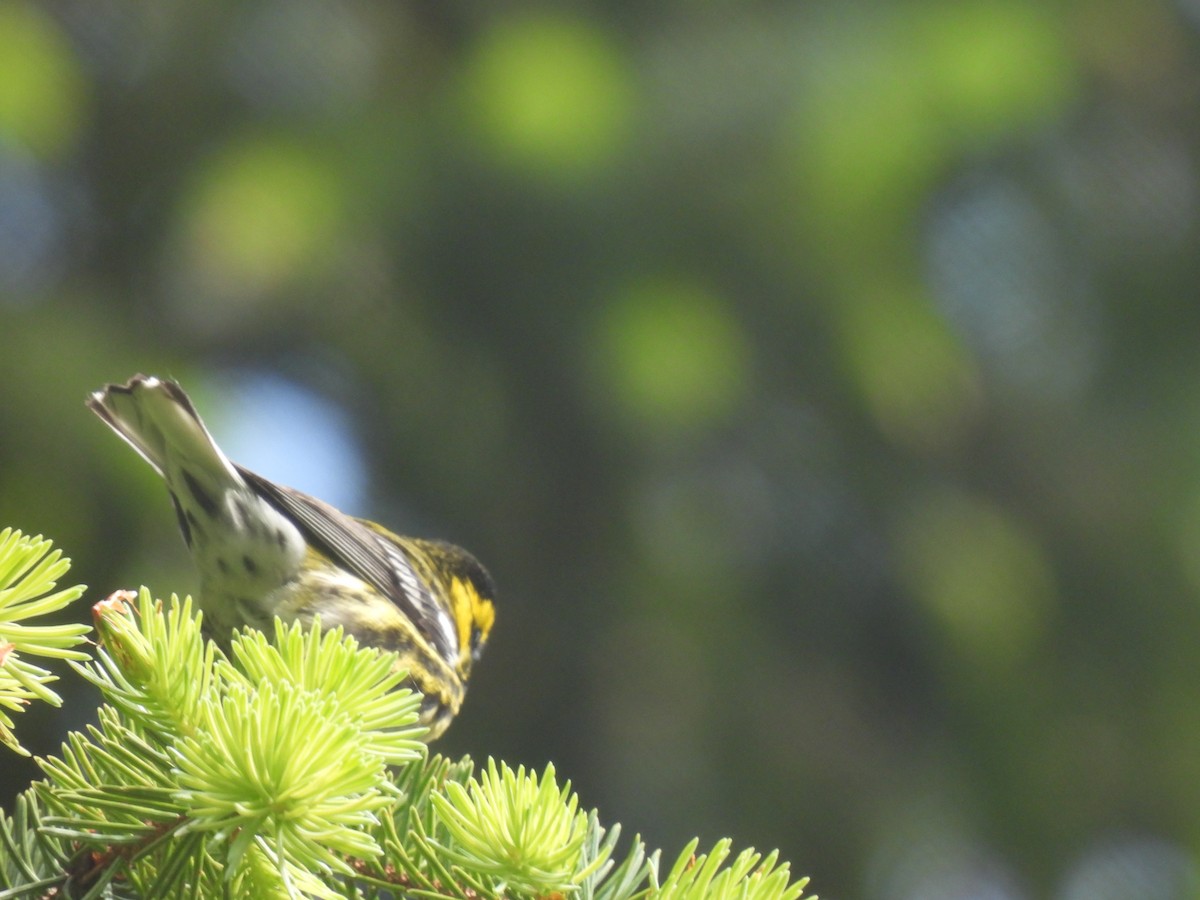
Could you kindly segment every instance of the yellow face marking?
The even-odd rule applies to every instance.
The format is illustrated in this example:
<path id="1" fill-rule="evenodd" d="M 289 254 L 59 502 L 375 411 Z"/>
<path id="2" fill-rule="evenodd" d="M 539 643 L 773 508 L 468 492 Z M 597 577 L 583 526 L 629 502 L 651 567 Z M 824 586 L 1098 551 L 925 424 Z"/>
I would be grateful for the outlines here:
<path id="1" fill-rule="evenodd" d="M 478 628 L 485 640 L 494 622 L 494 607 L 491 601 L 482 598 L 472 584 L 459 578 L 453 578 L 450 587 L 450 594 L 458 636 L 460 659 L 460 667 L 470 662 L 471 654 L 471 640 L 473 628 Z"/>
<path id="2" fill-rule="evenodd" d="M 495 615 L 493 602 L 483 598 L 473 589 L 471 593 L 473 619 L 477 628 L 481 631 L 485 640 L 493 627 Z"/>

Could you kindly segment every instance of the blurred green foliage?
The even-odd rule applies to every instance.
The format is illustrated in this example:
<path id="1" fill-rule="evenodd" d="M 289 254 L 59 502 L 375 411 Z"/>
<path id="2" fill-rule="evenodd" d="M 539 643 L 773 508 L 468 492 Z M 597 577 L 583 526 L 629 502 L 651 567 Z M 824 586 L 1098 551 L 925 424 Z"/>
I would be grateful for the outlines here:
<path id="1" fill-rule="evenodd" d="M 345 410 L 370 481 L 361 513 L 407 531 L 456 539 L 488 562 L 501 588 L 498 629 L 444 750 L 559 767 L 591 805 L 660 846 L 732 835 L 739 845 L 778 846 L 824 898 L 1175 898 L 1195 891 L 1200 820 L 1200 526 L 1200 252 L 1200 6 L 1193 0 L 900 0 L 896 2 L 583 2 L 565 5 L 288 0 L 168 5 L 0 0 L 0 525 L 51 535 L 94 595 L 146 582 L 159 594 L 195 587 L 162 487 L 81 405 L 87 390 L 142 370 L 181 379 L 225 443 L 272 439 L 258 469 L 305 457 L 315 422 L 272 434 L 229 386 L 272 381 Z M 54 747 L 64 723 L 43 719 L 40 746 Z M 11 793 L 33 774 L 13 768 Z"/>
<path id="2" fill-rule="evenodd" d="M 572 175 L 583 177 L 617 153 L 627 135 L 636 100 L 630 63 L 596 22 L 527 14 L 500 19 L 480 40 L 463 64 L 462 111 L 464 122 L 496 160 L 520 167 L 536 178 Z"/>

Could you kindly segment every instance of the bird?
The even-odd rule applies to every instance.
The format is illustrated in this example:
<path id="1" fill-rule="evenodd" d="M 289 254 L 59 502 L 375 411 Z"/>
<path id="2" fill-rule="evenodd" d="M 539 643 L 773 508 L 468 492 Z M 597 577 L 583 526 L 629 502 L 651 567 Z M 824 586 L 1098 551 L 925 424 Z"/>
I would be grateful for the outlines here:
<path id="1" fill-rule="evenodd" d="M 340 626 L 362 645 L 395 652 L 407 675 L 406 685 L 423 695 L 419 716 L 430 741 L 441 735 L 459 712 L 473 666 L 479 660 L 495 621 L 495 586 L 486 569 L 467 551 L 446 541 L 400 536 L 373 522 L 351 516 L 314 497 L 272 481 L 230 461 L 215 442 L 185 391 L 174 380 L 139 374 L 122 384 L 111 383 L 90 394 L 86 405 L 139 454 L 165 481 L 181 532 L 200 578 L 199 603 L 206 633 L 227 650 L 234 630 L 248 626 L 266 631 L 277 616 L 285 623 L 319 620 L 323 629 Z"/>

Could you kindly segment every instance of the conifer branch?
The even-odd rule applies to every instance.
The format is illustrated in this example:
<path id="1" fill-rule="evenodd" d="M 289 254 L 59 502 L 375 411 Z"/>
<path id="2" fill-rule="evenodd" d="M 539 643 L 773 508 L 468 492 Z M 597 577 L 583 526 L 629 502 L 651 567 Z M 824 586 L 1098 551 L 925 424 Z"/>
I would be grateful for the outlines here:
<path id="1" fill-rule="evenodd" d="M 277 625 L 272 638 L 249 630 L 235 637 L 228 657 L 203 637 L 190 600 L 155 601 L 147 591 L 118 593 L 94 607 L 100 645 L 90 657 L 74 649 L 86 627 L 13 625 L 57 608 L 82 593 L 82 588 L 49 594 L 67 566 L 44 540 L 0 532 L 0 640 L 9 642 L 1 673 L 15 654 L 61 655 L 103 695 L 97 724 L 69 735 L 57 755 L 37 760 L 45 777 L 17 798 L 10 815 L 0 811 L 0 897 L 205 897 L 424 898 L 428 900 L 801 900 L 807 880 L 794 881 L 777 856 L 744 851 L 731 862 L 728 840 L 697 857 L 691 843 L 660 881 L 660 852 L 648 853 L 639 837 L 618 857 L 619 826 L 603 827 L 596 811 L 584 812 L 568 781 L 560 784 L 553 765 L 538 773 L 491 760 L 478 772 L 468 758 L 454 762 L 427 751 L 418 720 L 420 696 L 399 687 L 405 676 L 390 653 L 362 647 L 339 629 Z M 0 696 L 23 703 L 48 696 L 48 672 L 35 677 L 25 667 L 22 680 L 0 681 Z M 0 737 L 12 745 L 10 722 L 0 708 Z"/>

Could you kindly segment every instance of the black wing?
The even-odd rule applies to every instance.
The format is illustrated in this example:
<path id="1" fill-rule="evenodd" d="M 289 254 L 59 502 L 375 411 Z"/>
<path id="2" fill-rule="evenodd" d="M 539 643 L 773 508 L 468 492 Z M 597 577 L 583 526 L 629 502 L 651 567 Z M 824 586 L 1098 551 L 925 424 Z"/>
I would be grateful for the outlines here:
<path id="1" fill-rule="evenodd" d="M 403 548 L 326 503 L 294 489 L 276 484 L 238 465 L 237 470 L 255 490 L 298 525 L 308 541 L 323 552 L 336 564 L 348 570 L 374 587 L 393 601 L 426 638 L 448 656 L 456 649 L 446 646 L 447 636 L 437 616 L 430 615 L 439 608 L 428 587 L 414 569 Z"/>

